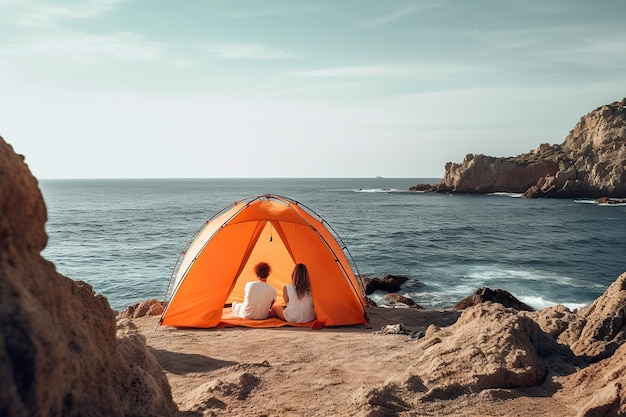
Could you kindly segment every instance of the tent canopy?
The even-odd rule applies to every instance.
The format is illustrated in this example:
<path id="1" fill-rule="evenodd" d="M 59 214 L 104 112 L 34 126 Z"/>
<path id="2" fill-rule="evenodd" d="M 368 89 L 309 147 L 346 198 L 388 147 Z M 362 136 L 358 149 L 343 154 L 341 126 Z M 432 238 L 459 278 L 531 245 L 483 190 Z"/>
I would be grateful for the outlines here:
<path id="1" fill-rule="evenodd" d="M 267 326 L 269 322 L 232 318 L 225 307 L 235 301 L 242 302 L 244 297 L 244 287 L 247 282 L 257 280 L 253 266 L 262 261 L 269 263 L 272 270 L 267 282 L 278 290 L 277 304 L 283 304 L 282 287 L 291 282 L 291 273 L 296 263 L 304 263 L 309 271 L 317 322 L 310 324 L 315 327 L 360 324 L 368 322 L 363 308 L 366 304 L 362 283 L 348 261 L 349 253 L 343 243 L 330 226 L 314 212 L 295 201 L 288 198 L 274 195 L 261 195 L 236 202 L 216 214 L 199 229 L 183 251 L 170 279 L 172 291 L 168 304 L 161 318 L 161 325 L 207 328 L 226 325 Z M 272 319 L 273 325 L 284 325 L 278 319 Z"/>

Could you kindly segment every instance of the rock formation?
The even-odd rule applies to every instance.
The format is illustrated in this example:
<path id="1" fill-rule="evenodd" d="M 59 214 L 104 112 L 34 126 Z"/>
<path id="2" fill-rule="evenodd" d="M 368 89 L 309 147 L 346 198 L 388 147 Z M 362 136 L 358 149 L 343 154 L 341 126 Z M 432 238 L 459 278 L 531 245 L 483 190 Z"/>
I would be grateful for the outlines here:
<path id="1" fill-rule="evenodd" d="M 626 343 L 626 273 L 624 273 L 594 302 L 573 312 L 562 306 L 557 306 L 528 314 L 546 331 L 553 335 L 559 343 L 569 346 L 573 353 L 592 364 L 564 378 L 562 382 L 562 388 L 557 395 L 568 398 L 576 398 L 582 405 L 579 416 L 589 417 L 596 416 L 626 416 Z"/>
<path id="2" fill-rule="evenodd" d="M 486 302 L 495 302 L 501 304 L 505 307 L 517 310 L 529 311 L 533 311 L 534 309 L 516 298 L 510 293 L 501 289 L 496 289 L 494 290 L 484 287 L 479 289 L 473 294 L 465 298 L 456 304 L 453 308 L 457 310 L 463 310 L 471 306 Z"/>
<path id="3" fill-rule="evenodd" d="M 42 258 L 40 254 L 48 242 L 44 227 L 47 216 L 44 202 L 36 181 L 21 157 L 0 136 L 0 382 L 0 416 L 172 416 L 177 412 L 166 376 L 148 349 L 142 336 L 135 334 L 117 338 L 115 314 L 104 297 L 96 294 L 88 284 L 74 281 L 57 273 L 53 264 Z"/>
<path id="4" fill-rule="evenodd" d="M 451 193 L 487 193 L 500 192 L 521 193 L 526 197 L 551 197 L 574 198 L 626 197 L 626 98 L 621 101 L 602 106 L 583 116 L 561 145 L 542 144 L 537 149 L 514 157 L 500 158 L 483 155 L 468 154 L 462 163 L 447 162 L 445 169 L 444 178 L 436 185 L 420 184 L 410 188 L 415 191 L 429 191 Z"/>
<path id="5" fill-rule="evenodd" d="M 574 398 L 583 403 L 579 416 L 584 417 L 603 417 L 622 416 L 626 415 L 626 345 L 622 345 L 611 357 L 590 366 L 565 378 L 562 384 L 562 390 L 558 395 L 569 399 Z"/>
<path id="6" fill-rule="evenodd" d="M 362 279 L 366 295 L 370 295 L 376 291 L 382 291 L 390 293 L 395 293 L 399 291 L 401 287 L 408 279 L 408 277 L 401 275 L 387 275 L 383 278 L 373 278 L 363 277 Z"/>
<path id="7" fill-rule="evenodd" d="M 382 412 L 402 404 L 402 411 L 419 409 L 423 404 L 451 400 L 470 395 L 485 395 L 494 398 L 519 395 L 518 389 L 540 386 L 555 375 L 566 375 L 574 373 L 583 362 L 574 356 L 566 346 L 558 344 L 555 339 L 543 331 L 535 321 L 513 309 L 508 309 L 497 303 L 485 302 L 465 309 L 455 324 L 439 328 L 433 325 L 427 329 L 423 338 L 410 343 L 415 351 L 406 370 L 369 393 L 375 401 L 370 401 L 370 408 L 381 415 L 397 415 Z"/>
<path id="8" fill-rule="evenodd" d="M 551 334 L 561 343 L 568 345 L 576 355 L 581 357 L 590 362 L 595 362 L 611 356 L 626 340 L 626 273 L 624 273 L 606 290 L 604 294 L 591 304 L 581 308 L 575 312 L 571 312 L 562 306 L 551 307 L 531 315 L 545 331 Z"/>
<path id="9" fill-rule="evenodd" d="M 455 324 L 449 327 L 438 329 L 431 326 L 427 330 L 424 338 L 419 341 L 425 348 L 424 354 L 413 364 L 425 386 L 429 388 L 427 398 L 432 400 L 450 398 L 467 393 L 496 388 L 530 387 L 541 384 L 548 373 L 549 357 L 561 349 L 554 339 L 545 334 L 534 321 L 496 303 L 484 303 L 466 309 Z"/>
<path id="10" fill-rule="evenodd" d="M 576 415 L 580 417 L 626 416 L 626 273 L 620 276 L 594 303 L 574 311 L 560 305 L 537 311 L 520 311 L 487 301 L 466 308 L 455 323 L 446 327 L 429 326 L 422 339 L 410 342 L 414 352 L 406 370 L 368 392 L 368 408 L 372 415 L 397 415 L 401 412 L 421 409 L 426 404 L 471 397 L 499 401 L 527 396 L 533 392 L 551 397 L 564 403 L 575 403 Z"/>
<path id="11" fill-rule="evenodd" d="M 164 303 L 160 302 L 155 299 L 151 299 L 129 306 L 122 312 L 117 316 L 117 320 L 128 318 L 135 318 L 142 317 L 148 315 L 161 315 L 164 310 Z"/>
<path id="12" fill-rule="evenodd" d="M 409 297 L 401 295 L 397 293 L 389 293 L 383 296 L 383 301 L 393 306 L 404 305 L 411 308 L 424 309 Z"/>

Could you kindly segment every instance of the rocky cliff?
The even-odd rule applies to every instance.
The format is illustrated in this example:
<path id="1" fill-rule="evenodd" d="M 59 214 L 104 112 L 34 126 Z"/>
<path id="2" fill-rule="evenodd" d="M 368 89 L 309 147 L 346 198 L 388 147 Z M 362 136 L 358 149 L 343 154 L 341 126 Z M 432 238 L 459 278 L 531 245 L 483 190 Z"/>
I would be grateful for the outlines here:
<path id="1" fill-rule="evenodd" d="M 521 193 L 526 197 L 596 198 L 605 197 L 619 198 L 626 197 L 626 98 L 621 101 L 599 107 L 583 117 L 560 145 L 541 144 L 537 149 L 514 157 L 500 158 L 483 155 L 468 154 L 462 163 L 447 162 L 443 179 L 435 185 L 420 184 L 410 189 L 420 191 L 429 191 L 451 193 L 485 193 L 500 192 Z"/>
<path id="2" fill-rule="evenodd" d="M 0 416 L 171 416 L 177 413 L 167 378 L 153 355 L 148 349 L 143 337 L 135 334 L 116 337 L 116 317 L 104 296 L 96 295 L 88 284 L 74 281 L 57 273 L 53 264 L 42 258 L 41 252 L 48 242 L 44 227 L 47 217 L 45 205 L 37 183 L 20 156 L 0 136 L 0 385 Z"/>

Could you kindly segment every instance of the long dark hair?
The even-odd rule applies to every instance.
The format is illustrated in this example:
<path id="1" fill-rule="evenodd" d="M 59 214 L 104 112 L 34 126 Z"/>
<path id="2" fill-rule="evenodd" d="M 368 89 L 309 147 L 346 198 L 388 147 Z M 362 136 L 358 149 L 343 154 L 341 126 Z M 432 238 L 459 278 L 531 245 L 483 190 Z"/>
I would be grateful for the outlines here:
<path id="1" fill-rule="evenodd" d="M 295 288 L 298 299 L 301 299 L 311 292 L 309 276 L 307 268 L 303 263 L 296 264 L 292 273 L 292 282 Z"/>

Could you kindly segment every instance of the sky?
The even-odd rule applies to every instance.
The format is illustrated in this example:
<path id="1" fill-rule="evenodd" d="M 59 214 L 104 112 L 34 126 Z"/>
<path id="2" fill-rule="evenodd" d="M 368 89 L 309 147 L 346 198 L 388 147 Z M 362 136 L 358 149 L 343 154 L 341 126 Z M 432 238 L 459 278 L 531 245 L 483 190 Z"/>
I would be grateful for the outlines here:
<path id="1" fill-rule="evenodd" d="M 494 0 L 315 0 L 0 0 L 0 134 L 25 160 L 36 178 L 204 178 L 357 177 L 442 178 L 447 161 L 461 162 L 467 153 L 513 156 L 533 150 L 543 143 L 561 143 L 582 116 L 598 107 L 626 97 L 626 0 L 536 0 L 516 1 Z"/>

